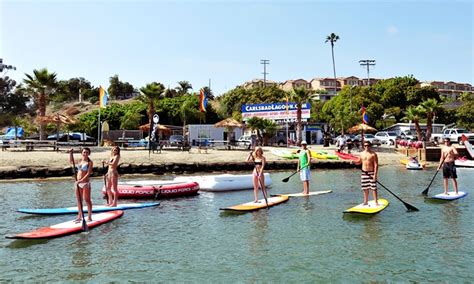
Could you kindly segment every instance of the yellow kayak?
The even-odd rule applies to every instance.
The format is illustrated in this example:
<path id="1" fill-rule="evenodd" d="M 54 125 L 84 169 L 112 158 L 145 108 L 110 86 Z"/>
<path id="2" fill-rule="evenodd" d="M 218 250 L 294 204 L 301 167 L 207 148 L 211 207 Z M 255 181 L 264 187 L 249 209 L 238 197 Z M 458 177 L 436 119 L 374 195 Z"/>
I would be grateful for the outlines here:
<path id="1" fill-rule="evenodd" d="M 369 214 L 375 214 L 380 212 L 386 208 L 389 204 L 388 200 L 379 198 L 378 200 L 379 206 L 376 206 L 374 200 L 369 201 L 367 205 L 360 204 L 344 211 L 344 213 L 348 213 Z"/>
<path id="2" fill-rule="evenodd" d="M 261 209 L 267 208 L 267 205 L 265 199 L 262 199 L 257 202 L 250 202 L 242 204 L 229 207 L 221 208 L 219 209 L 221 210 L 236 211 L 253 211 Z M 271 207 L 285 202 L 288 201 L 289 197 L 287 196 L 274 196 L 267 199 L 268 201 L 268 207 Z"/>

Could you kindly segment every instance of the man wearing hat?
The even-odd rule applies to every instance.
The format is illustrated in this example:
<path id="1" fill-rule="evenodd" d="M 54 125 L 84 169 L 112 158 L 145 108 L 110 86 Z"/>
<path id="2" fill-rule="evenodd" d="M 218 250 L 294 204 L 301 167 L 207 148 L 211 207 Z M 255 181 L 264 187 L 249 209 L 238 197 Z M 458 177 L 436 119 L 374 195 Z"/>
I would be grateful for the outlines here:
<path id="1" fill-rule="evenodd" d="M 310 175 L 311 157 L 311 153 L 309 149 L 307 149 L 307 142 L 302 140 L 301 145 L 302 149 L 299 152 L 299 156 L 297 170 L 300 171 L 300 178 L 303 183 L 303 194 L 309 194 L 309 185 Z"/>
<path id="2" fill-rule="evenodd" d="M 444 194 L 448 194 L 448 179 L 451 178 L 452 180 L 455 194 L 458 194 L 457 176 L 456 169 L 454 161 L 458 156 L 458 152 L 451 142 L 449 138 L 444 138 L 445 146 L 442 150 L 439 164 L 437 169 L 439 170 L 443 167 L 444 189 Z"/>

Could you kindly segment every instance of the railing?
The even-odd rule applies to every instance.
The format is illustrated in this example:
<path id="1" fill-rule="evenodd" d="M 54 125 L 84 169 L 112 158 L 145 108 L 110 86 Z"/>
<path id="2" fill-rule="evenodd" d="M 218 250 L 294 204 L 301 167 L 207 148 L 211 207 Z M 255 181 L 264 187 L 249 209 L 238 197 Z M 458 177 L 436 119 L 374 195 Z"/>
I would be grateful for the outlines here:
<path id="1" fill-rule="evenodd" d="M 3 141 L 2 146 L 2 150 L 13 149 L 18 149 L 25 148 L 26 151 L 31 151 L 39 149 L 49 149 L 55 151 L 59 151 L 60 147 L 62 148 L 81 147 L 95 146 L 95 142 L 90 142 L 74 141 L 66 142 L 47 140 L 11 140 L 7 141 Z"/>

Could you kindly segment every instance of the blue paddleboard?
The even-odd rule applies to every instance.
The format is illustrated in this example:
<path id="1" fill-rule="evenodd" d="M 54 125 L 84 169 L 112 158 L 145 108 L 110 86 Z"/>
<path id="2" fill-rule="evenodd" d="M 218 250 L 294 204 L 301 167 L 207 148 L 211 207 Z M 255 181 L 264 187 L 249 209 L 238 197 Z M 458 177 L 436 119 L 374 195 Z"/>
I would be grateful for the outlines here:
<path id="1" fill-rule="evenodd" d="M 455 192 L 448 192 L 448 194 L 443 194 L 445 193 L 435 195 L 427 198 L 430 199 L 443 200 L 450 201 L 462 198 L 466 196 L 467 196 L 468 193 L 460 191 L 458 191 L 458 194 L 455 194 Z"/>
<path id="2" fill-rule="evenodd" d="M 110 207 L 103 205 L 93 205 L 92 210 L 94 213 L 111 211 L 118 210 L 138 209 L 143 208 L 157 206 L 161 203 L 158 202 L 151 203 L 129 203 L 119 204 L 115 207 Z M 18 212 L 30 214 L 50 215 L 67 214 L 71 214 L 78 213 L 78 209 L 76 205 L 75 207 L 59 208 L 53 208 L 31 209 L 27 209 L 23 208 L 17 210 Z M 84 212 L 87 212 L 87 206 L 84 206 Z"/>

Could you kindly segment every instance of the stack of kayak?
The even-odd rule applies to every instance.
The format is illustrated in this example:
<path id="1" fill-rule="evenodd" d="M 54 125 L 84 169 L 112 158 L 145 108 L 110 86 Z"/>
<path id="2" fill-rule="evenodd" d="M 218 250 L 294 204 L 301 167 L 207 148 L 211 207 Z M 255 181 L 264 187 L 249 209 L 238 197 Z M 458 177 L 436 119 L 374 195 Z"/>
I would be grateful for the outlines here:
<path id="1" fill-rule="evenodd" d="M 176 197 L 189 196 L 198 194 L 200 188 L 198 183 L 190 181 L 182 181 L 184 182 L 176 181 L 131 181 L 118 184 L 117 188 L 119 196 L 119 198 L 172 198 Z M 101 191 L 105 196 L 106 192 L 104 187 Z"/>
<path id="2" fill-rule="evenodd" d="M 297 148 L 299 149 L 293 148 L 295 149 L 271 149 L 270 152 L 275 155 L 286 159 L 297 159 L 299 155 L 301 149 Z M 327 152 L 323 151 L 319 151 L 311 150 L 310 148 L 311 156 L 312 158 L 321 159 L 334 159 L 336 160 L 340 158 L 337 155 L 331 154 Z"/>
<path id="3" fill-rule="evenodd" d="M 287 159 L 297 159 L 298 157 L 298 155 L 297 150 L 281 149 L 271 149 L 270 152 L 276 156 Z"/>
<path id="4" fill-rule="evenodd" d="M 340 158 L 337 155 L 328 153 L 329 152 L 323 151 L 317 151 L 311 150 L 311 155 L 313 158 L 320 159 L 332 159 L 337 160 Z"/>
<path id="5" fill-rule="evenodd" d="M 344 160 L 348 160 L 357 161 L 361 159 L 359 158 L 361 157 L 357 156 L 347 153 L 345 153 L 341 151 L 335 151 L 335 154 L 340 158 Z"/>

